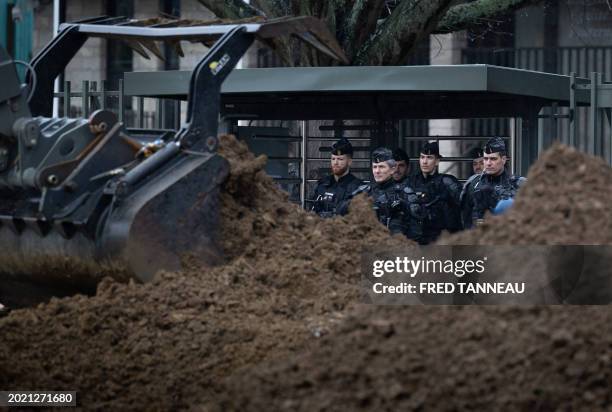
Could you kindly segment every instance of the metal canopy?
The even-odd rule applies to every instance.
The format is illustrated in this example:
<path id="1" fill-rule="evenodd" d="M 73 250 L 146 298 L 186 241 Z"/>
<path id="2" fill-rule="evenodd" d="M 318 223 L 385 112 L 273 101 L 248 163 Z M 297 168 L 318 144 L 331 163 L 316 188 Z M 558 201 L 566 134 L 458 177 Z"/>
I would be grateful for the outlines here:
<path id="1" fill-rule="evenodd" d="M 312 119 L 380 119 L 494 117 L 512 117 L 519 116 L 555 102 L 562 106 L 570 103 L 570 77 L 547 73 L 485 65 L 453 65 L 447 66 L 325 67 L 313 68 L 271 68 L 235 70 L 222 87 L 222 114 L 228 117 L 307 120 Z M 125 93 L 133 96 L 187 98 L 189 72 L 174 71 L 170 72 L 138 72 L 125 74 Z M 588 104 L 588 95 L 577 93 L 578 104 Z M 587 83 L 586 78 L 577 81 Z"/>

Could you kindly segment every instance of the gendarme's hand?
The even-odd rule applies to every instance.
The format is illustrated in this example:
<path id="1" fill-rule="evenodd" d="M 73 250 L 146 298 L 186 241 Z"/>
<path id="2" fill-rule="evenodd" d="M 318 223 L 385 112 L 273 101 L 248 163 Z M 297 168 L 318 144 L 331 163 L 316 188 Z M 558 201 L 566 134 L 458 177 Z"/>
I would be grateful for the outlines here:
<path id="1" fill-rule="evenodd" d="M 403 207 L 403 203 L 401 199 L 397 199 L 391 202 L 391 208 L 395 210 L 399 209 Z"/>

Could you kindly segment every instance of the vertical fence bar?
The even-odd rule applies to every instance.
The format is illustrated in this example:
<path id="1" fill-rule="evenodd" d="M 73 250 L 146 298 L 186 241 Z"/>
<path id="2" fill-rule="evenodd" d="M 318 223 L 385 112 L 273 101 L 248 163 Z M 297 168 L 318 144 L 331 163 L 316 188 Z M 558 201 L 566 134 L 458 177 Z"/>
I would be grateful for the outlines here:
<path id="1" fill-rule="evenodd" d="M 180 128 L 181 123 L 180 114 L 181 116 L 180 109 L 180 102 L 179 100 L 175 100 L 173 101 L 174 113 L 174 130 L 179 130 Z"/>
<path id="2" fill-rule="evenodd" d="M 158 98 L 156 101 L 157 128 L 158 129 L 163 129 L 164 119 L 164 103 L 162 99 Z"/>
<path id="3" fill-rule="evenodd" d="M 138 125 L 140 129 L 144 128 L 144 98 L 142 97 L 137 97 L 138 111 Z"/>
<path id="4" fill-rule="evenodd" d="M 576 147 L 576 131 L 577 123 L 576 98 L 575 94 L 576 80 L 576 73 L 572 71 L 570 74 L 570 98 L 569 127 L 569 143 L 571 147 Z"/>
<path id="5" fill-rule="evenodd" d="M 119 89 L 118 92 L 118 115 L 119 121 L 125 124 L 125 118 L 124 97 L 124 90 L 123 79 L 119 79 L 118 84 Z"/>
<path id="6" fill-rule="evenodd" d="M 97 81 L 90 81 L 90 112 L 92 112 L 96 110 L 99 106 L 98 100 L 97 85 Z"/>
<path id="7" fill-rule="evenodd" d="M 513 174 L 520 174 L 520 165 L 522 164 L 522 160 L 523 132 L 523 118 L 519 116 L 514 119 L 516 119 L 515 124 L 515 137 L 514 153 L 511 155 L 513 160 Z"/>
<path id="8" fill-rule="evenodd" d="M 599 107 L 600 105 L 599 101 L 597 101 L 596 113 L 597 115 L 597 133 L 595 137 L 595 145 L 596 155 L 601 156 L 605 158 L 604 149 L 604 136 L 605 128 L 603 122 L 603 110 Z M 600 89 L 603 84 L 603 72 L 596 72 L 597 95 Z"/>
<path id="9" fill-rule="evenodd" d="M 542 152 L 545 146 L 545 141 L 546 133 L 550 131 L 550 121 L 552 118 L 552 111 L 551 107 L 547 106 L 542 108 L 541 113 L 544 118 L 538 118 L 537 121 L 538 125 L 537 127 L 538 131 L 537 136 L 537 150 L 538 156 Z"/>
<path id="10" fill-rule="evenodd" d="M 587 153 L 594 155 L 596 151 L 595 147 L 597 132 L 597 73 L 596 72 L 591 72 L 590 79 L 590 95 L 589 118 L 589 133 L 587 143 Z"/>
<path id="11" fill-rule="evenodd" d="M 87 118 L 89 116 L 90 106 L 89 84 L 89 81 L 85 80 L 82 83 L 82 94 L 81 92 L 82 100 L 82 108 L 83 114 L 82 112 L 83 117 Z"/>
<path id="12" fill-rule="evenodd" d="M 108 83 L 105 79 L 101 81 L 100 100 L 100 108 L 104 110 L 105 108 L 106 110 L 107 91 Z"/>
<path id="13" fill-rule="evenodd" d="M 302 137 L 301 144 L 301 157 L 300 174 L 301 180 L 300 191 L 301 205 L 303 209 L 306 207 L 306 199 L 307 171 L 306 167 L 308 157 L 307 148 L 307 140 L 306 121 L 300 121 L 300 133 Z"/>
<path id="14" fill-rule="evenodd" d="M 552 105 L 551 128 L 551 134 L 545 142 L 547 148 L 552 142 L 554 140 L 560 141 L 558 134 L 558 115 L 559 113 L 558 102 L 553 102 Z"/>
<path id="15" fill-rule="evenodd" d="M 71 89 L 71 82 L 69 81 L 65 81 L 64 84 L 64 99 L 63 103 L 64 109 L 64 117 L 70 117 Z"/>

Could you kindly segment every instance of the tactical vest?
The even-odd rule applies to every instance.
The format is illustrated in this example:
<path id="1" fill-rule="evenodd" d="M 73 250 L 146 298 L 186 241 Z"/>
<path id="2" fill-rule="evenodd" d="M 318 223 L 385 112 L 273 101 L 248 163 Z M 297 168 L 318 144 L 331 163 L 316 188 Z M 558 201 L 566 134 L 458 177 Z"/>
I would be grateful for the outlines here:
<path id="1" fill-rule="evenodd" d="M 319 180 L 315 192 L 315 200 L 312 210 L 322 217 L 326 218 L 348 213 L 348 205 L 352 192 L 363 183 L 353 175 L 349 173 L 336 181 L 333 175 L 326 176 L 325 178 Z"/>

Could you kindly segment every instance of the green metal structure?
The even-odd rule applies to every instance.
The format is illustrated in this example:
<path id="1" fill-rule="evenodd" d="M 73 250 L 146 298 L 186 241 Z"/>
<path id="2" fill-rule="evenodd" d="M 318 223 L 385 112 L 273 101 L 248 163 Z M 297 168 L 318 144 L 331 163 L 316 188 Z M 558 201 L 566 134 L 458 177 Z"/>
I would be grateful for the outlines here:
<path id="1" fill-rule="evenodd" d="M 380 127 L 373 137 L 372 146 L 383 145 L 394 147 L 398 145 L 397 128 L 385 126 L 407 119 L 515 118 L 514 137 L 512 141 L 513 167 L 515 172 L 524 174 L 539 154 L 542 139 L 538 137 L 538 122 L 542 108 L 554 106 L 589 105 L 590 97 L 582 93 L 573 93 L 570 86 L 587 84 L 588 80 L 553 74 L 486 65 L 453 65 L 448 66 L 287 68 L 273 68 L 237 70 L 230 75 L 222 90 L 222 115 L 227 121 L 246 120 L 372 120 Z M 171 72 L 144 72 L 126 73 L 124 80 L 125 94 L 129 96 L 186 98 L 188 72 L 175 71 Z"/>

